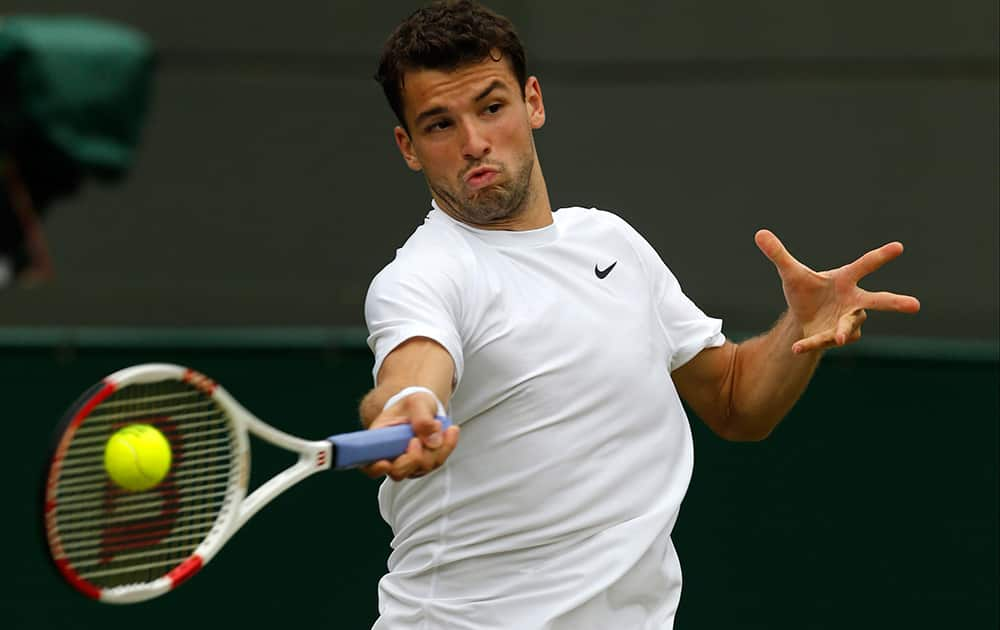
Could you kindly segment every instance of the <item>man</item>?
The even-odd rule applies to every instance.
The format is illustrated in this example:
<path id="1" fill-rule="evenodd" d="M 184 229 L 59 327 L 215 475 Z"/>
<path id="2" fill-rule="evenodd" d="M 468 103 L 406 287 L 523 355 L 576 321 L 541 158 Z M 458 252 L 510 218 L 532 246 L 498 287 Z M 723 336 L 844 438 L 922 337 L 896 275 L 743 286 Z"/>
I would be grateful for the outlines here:
<path id="1" fill-rule="evenodd" d="M 857 340 L 866 309 L 916 312 L 920 304 L 912 297 L 862 291 L 856 281 L 902 253 L 901 243 L 890 243 L 839 269 L 818 274 L 796 261 L 771 232 L 761 230 L 755 240 L 781 277 L 789 308 L 771 332 L 738 345 L 724 339 L 720 321 L 706 316 L 686 296 L 652 247 L 618 216 L 593 209 L 565 208 L 552 212 L 531 133 L 546 122 L 540 82 L 526 73 L 524 52 L 509 22 L 471 1 L 436 3 L 413 14 L 389 37 L 377 76 L 400 123 L 393 133 L 405 163 L 425 176 L 433 201 L 427 218 L 370 286 L 366 308 L 377 385 L 362 401 L 361 416 L 370 429 L 408 421 L 416 434 L 405 455 L 366 467 L 372 476 L 388 475 L 379 492 L 380 511 L 394 531 L 388 575 L 381 580 L 378 628 L 670 629 L 679 599 L 682 575 L 670 536 L 692 469 L 692 442 L 681 398 L 722 438 L 756 441 L 767 436 L 803 391 L 824 349 Z M 443 432 L 435 417 L 446 405 L 456 425 Z"/>
<path id="2" fill-rule="evenodd" d="M 14 285 L 17 280 L 28 285 L 51 280 L 54 274 L 51 259 L 39 216 L 28 187 L 13 156 L 4 156 L 0 151 L 0 289 Z"/>

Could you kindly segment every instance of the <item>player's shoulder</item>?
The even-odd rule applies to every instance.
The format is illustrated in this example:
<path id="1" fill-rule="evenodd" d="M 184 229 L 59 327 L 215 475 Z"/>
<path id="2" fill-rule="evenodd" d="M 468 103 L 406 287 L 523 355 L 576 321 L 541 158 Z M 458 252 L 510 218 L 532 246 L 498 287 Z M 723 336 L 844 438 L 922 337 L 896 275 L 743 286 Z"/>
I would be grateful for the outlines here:
<path id="1" fill-rule="evenodd" d="M 465 239 L 445 221 L 435 220 L 432 212 L 396 251 L 394 259 L 384 266 L 372 281 L 372 285 L 404 281 L 408 278 L 418 276 L 427 281 L 437 278 L 445 278 L 458 282 L 474 264 L 474 258 Z"/>
<path id="2" fill-rule="evenodd" d="M 449 221 L 444 219 L 439 210 L 432 209 L 426 216 L 422 224 L 418 226 L 398 251 L 403 252 L 416 251 L 421 253 L 426 249 L 434 250 L 445 246 L 454 247 L 463 240 L 461 236 L 454 228 Z"/>

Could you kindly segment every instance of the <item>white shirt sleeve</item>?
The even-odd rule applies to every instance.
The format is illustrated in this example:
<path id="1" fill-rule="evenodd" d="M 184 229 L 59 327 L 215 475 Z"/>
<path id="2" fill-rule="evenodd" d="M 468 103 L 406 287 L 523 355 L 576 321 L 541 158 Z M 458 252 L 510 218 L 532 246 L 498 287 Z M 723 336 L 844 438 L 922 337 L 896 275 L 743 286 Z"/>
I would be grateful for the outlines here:
<path id="1" fill-rule="evenodd" d="M 416 337 L 427 337 L 442 345 L 450 354 L 455 365 L 454 384 L 460 381 L 463 369 L 463 357 L 459 324 L 461 309 L 461 283 L 457 271 L 450 271 L 433 260 L 414 260 L 415 257 L 398 257 L 374 278 L 367 294 L 365 305 L 365 315 L 369 334 L 367 342 L 374 355 L 373 378 L 377 383 L 377 375 L 384 360 L 394 349 L 407 340 Z"/>
<path id="2" fill-rule="evenodd" d="M 677 279 L 651 245 L 632 227 L 622 221 L 648 276 L 650 288 L 659 319 L 671 351 L 669 362 L 670 372 L 680 367 L 706 348 L 722 346 L 725 342 L 725 337 L 722 333 L 722 320 L 709 317 L 684 294 Z"/>

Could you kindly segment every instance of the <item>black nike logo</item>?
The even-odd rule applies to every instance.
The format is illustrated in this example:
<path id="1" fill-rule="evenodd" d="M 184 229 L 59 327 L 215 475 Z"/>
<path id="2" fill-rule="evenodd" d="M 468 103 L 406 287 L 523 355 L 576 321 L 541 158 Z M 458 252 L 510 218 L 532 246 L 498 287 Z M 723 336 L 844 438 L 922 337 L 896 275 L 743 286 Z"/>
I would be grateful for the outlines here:
<path id="1" fill-rule="evenodd" d="M 616 265 L 618 261 L 616 261 L 605 269 L 601 270 L 595 263 L 595 269 L 594 267 L 595 275 L 600 279 L 604 279 L 613 269 Z"/>

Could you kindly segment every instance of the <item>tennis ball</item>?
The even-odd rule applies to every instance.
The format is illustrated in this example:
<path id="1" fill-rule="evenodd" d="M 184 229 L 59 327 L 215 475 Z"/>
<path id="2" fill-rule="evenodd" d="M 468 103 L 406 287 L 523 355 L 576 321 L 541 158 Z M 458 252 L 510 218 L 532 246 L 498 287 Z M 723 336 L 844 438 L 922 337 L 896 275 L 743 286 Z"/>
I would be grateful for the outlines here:
<path id="1" fill-rule="evenodd" d="M 105 447 L 104 460 L 106 470 L 111 479 L 118 485 L 130 491 L 139 491 L 149 489 L 156 485 L 166 476 L 171 464 L 171 450 L 169 442 L 160 431 L 148 424 L 133 424 L 119 430 L 111 436 Z"/>

